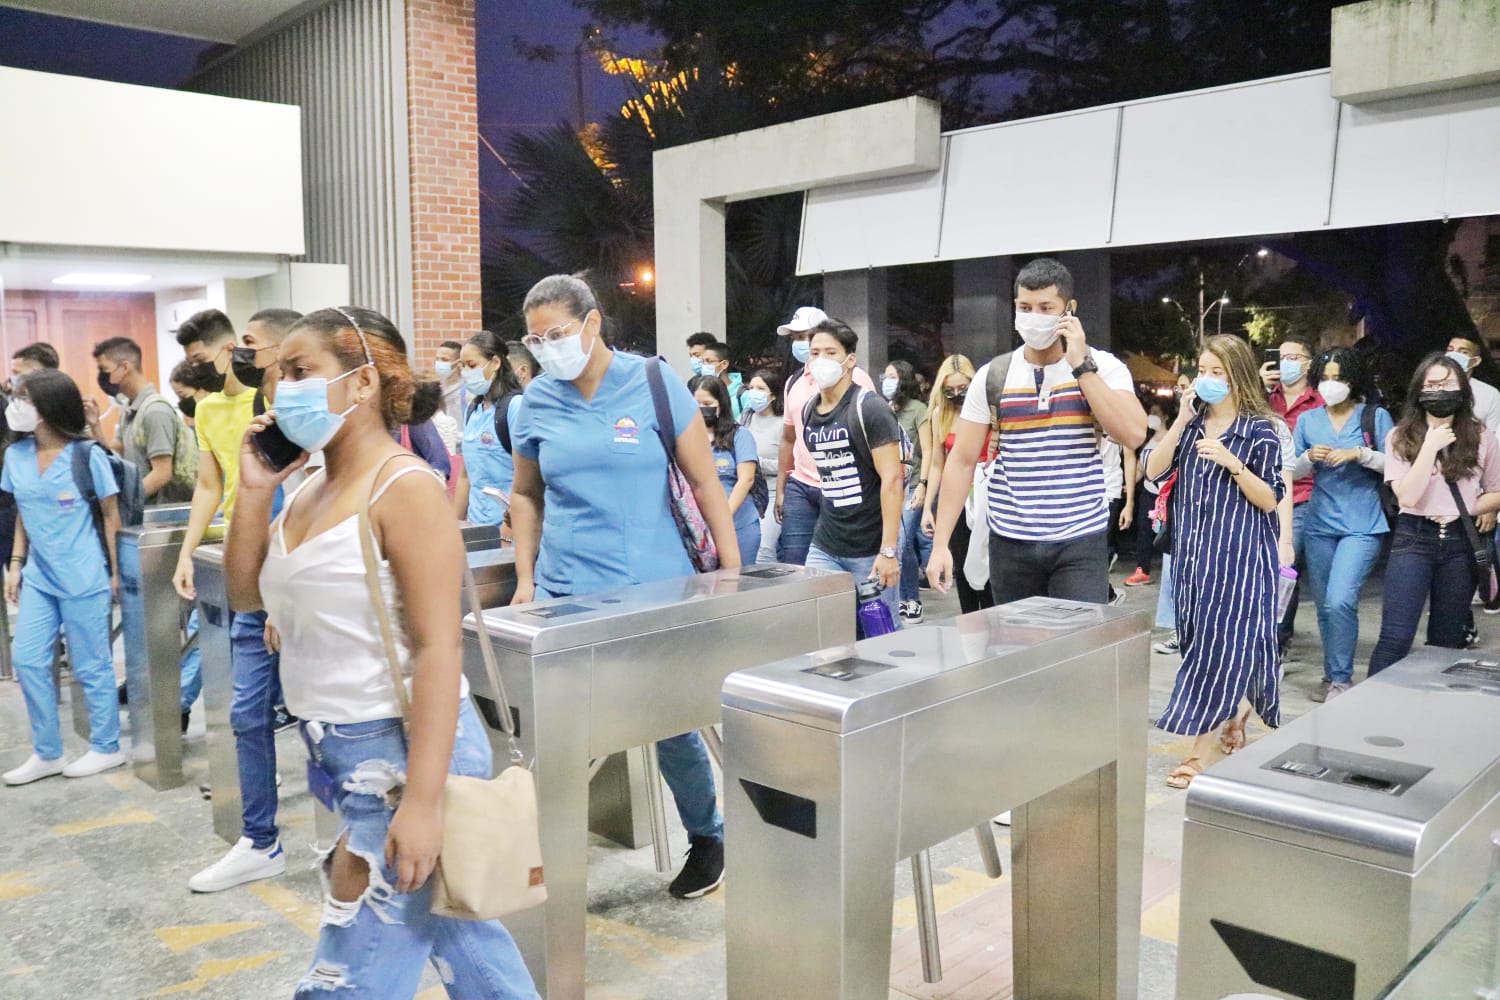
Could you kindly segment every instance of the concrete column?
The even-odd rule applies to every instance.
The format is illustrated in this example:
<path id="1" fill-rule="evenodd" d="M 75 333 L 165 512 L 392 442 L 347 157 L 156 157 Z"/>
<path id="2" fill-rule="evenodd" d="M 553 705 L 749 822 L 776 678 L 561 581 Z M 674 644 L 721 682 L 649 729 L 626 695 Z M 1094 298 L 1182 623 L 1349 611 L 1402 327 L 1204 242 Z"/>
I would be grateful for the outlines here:
<path id="1" fill-rule="evenodd" d="M 1090 345 L 1107 350 L 1111 347 L 1110 331 L 1111 271 L 1109 250 L 1088 250 L 1056 254 L 1056 259 L 1071 271 L 1075 285 L 1074 295 L 1078 303 L 1077 313 Z"/>
<path id="2" fill-rule="evenodd" d="M 976 367 L 1011 348 L 1014 341 L 1013 304 L 1014 265 L 1010 256 L 955 261 L 953 276 L 954 353 L 965 355 Z"/>
<path id="3" fill-rule="evenodd" d="M 689 371 L 686 337 L 701 330 L 713 333 L 723 341 L 727 341 L 727 318 L 725 260 L 725 204 L 724 200 L 658 196 L 655 201 L 657 239 L 655 253 L 657 337 L 656 350 L 675 371 Z M 664 233 L 672 233 L 673 239 L 661 238 Z"/>
<path id="4" fill-rule="evenodd" d="M 859 337 L 857 352 L 858 362 L 877 383 L 888 361 L 888 321 L 886 273 L 884 268 L 861 271 L 835 272 L 824 275 L 824 310 L 831 317 L 842 320 L 855 330 Z"/>

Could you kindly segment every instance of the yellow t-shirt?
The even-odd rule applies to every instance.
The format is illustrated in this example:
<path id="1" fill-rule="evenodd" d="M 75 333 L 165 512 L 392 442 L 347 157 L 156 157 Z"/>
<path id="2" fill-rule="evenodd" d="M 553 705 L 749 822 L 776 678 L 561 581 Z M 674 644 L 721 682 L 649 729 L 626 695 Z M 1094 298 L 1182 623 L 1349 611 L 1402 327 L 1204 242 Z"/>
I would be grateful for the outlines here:
<path id="1" fill-rule="evenodd" d="M 196 434 L 199 450 L 211 453 L 221 469 L 223 478 L 223 499 L 221 509 L 226 523 L 230 519 L 236 499 L 239 475 L 239 458 L 242 441 L 253 416 L 255 390 L 246 389 L 236 395 L 228 396 L 221 392 L 212 393 L 200 400 L 195 411 Z"/>

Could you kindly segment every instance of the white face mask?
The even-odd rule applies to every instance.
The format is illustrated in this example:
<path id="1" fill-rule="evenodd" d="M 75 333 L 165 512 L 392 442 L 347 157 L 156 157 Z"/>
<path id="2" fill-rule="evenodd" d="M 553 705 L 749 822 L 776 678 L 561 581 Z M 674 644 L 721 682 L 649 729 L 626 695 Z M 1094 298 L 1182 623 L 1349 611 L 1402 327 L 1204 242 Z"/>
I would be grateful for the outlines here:
<path id="1" fill-rule="evenodd" d="M 1346 383 L 1324 379 L 1319 385 L 1318 390 L 1319 394 L 1328 406 L 1337 406 L 1347 401 L 1350 395 L 1350 386 Z"/>
<path id="2" fill-rule="evenodd" d="M 817 357 L 808 362 L 808 371 L 820 389 L 829 389 L 836 385 L 844 375 L 845 370 L 843 364 L 831 358 Z"/>
<path id="3" fill-rule="evenodd" d="M 1015 329 L 1027 346 L 1037 351 L 1044 351 L 1050 348 L 1058 339 L 1057 327 L 1062 317 L 1040 313 L 1017 312 L 1015 316 Z"/>
<path id="4" fill-rule="evenodd" d="M 1153 432 L 1160 429 L 1162 425 L 1162 418 L 1155 414 L 1149 414 L 1147 421 L 1148 429 Z"/>
<path id="5" fill-rule="evenodd" d="M 547 373 L 565 381 L 573 381 L 580 376 L 587 365 L 591 352 L 582 347 L 582 330 L 580 333 L 553 341 L 547 341 L 531 348 L 533 355 Z"/>
<path id="6" fill-rule="evenodd" d="M 28 400 L 13 398 L 5 409 L 5 417 L 8 425 L 11 430 L 18 433 L 29 433 L 34 432 L 39 422 L 39 416 L 33 404 Z"/>

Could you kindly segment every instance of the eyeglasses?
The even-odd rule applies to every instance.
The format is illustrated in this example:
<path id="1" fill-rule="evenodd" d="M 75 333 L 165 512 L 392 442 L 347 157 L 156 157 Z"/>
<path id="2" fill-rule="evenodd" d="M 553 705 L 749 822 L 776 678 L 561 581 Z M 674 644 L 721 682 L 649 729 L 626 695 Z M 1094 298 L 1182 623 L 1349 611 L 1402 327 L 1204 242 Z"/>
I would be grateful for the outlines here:
<path id="1" fill-rule="evenodd" d="M 944 398 L 951 402 L 960 400 L 967 394 L 969 387 L 968 383 L 960 386 L 946 386 L 942 391 Z"/>
<path id="2" fill-rule="evenodd" d="M 1422 388 L 1428 391 L 1455 390 L 1459 389 L 1460 385 L 1456 379 L 1450 378 L 1440 381 L 1424 381 Z"/>
<path id="3" fill-rule="evenodd" d="M 1310 356 L 1303 354 L 1281 354 L 1279 358 L 1283 361 L 1307 361 L 1311 360 Z"/>
<path id="4" fill-rule="evenodd" d="M 539 335 L 533 335 L 529 334 L 522 338 L 522 343 L 529 348 L 539 347 L 546 343 L 554 343 L 569 336 L 568 331 L 574 324 L 583 321 L 575 320 L 566 324 L 550 328 Z"/>

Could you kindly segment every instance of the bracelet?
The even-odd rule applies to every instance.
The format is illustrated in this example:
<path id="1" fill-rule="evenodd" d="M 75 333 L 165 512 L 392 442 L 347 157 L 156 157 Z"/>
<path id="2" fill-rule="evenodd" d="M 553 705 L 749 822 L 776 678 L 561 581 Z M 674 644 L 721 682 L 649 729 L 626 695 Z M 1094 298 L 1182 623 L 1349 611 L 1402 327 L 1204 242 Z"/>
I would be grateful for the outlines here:
<path id="1" fill-rule="evenodd" d="M 918 484 L 920 486 L 924 486 L 928 485 L 928 480 L 924 478 L 923 479 L 919 479 Z"/>
<path id="2" fill-rule="evenodd" d="M 24 562 L 24 555 L 20 556 L 13 556 L 10 561 L 12 563 Z"/>
<path id="3" fill-rule="evenodd" d="M 1241 469 L 1233 473 L 1232 474 L 1232 478 L 1237 478 L 1247 470 L 1247 464 L 1242 463 Z"/>

